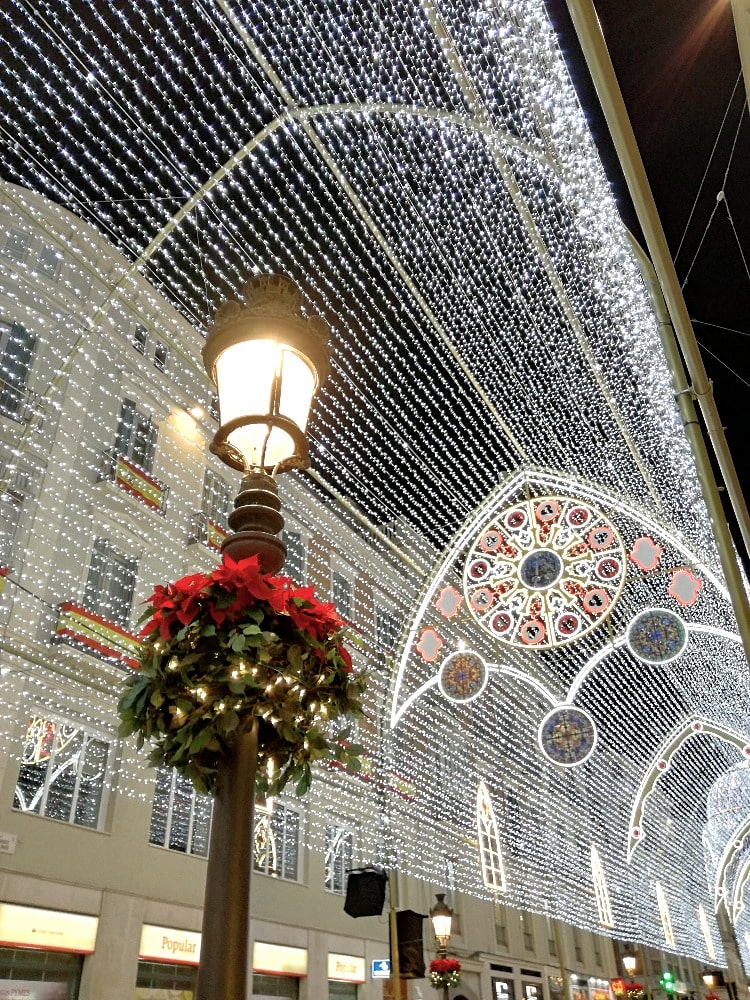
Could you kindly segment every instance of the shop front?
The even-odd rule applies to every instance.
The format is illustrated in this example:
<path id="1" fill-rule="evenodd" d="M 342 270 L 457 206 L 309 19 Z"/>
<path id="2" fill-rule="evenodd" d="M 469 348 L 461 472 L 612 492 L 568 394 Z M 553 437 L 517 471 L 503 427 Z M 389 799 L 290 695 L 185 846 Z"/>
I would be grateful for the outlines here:
<path id="1" fill-rule="evenodd" d="M 255 941 L 253 948 L 253 997 L 259 1000 L 275 1000 L 280 997 L 284 1000 L 299 1000 L 299 980 L 307 976 L 308 966 L 308 954 L 306 949 Z"/>
<path id="2" fill-rule="evenodd" d="M 329 953 L 327 973 L 328 977 L 328 992 L 329 1000 L 357 1000 L 358 988 L 366 980 L 365 965 L 365 958 L 334 953 Z"/>
<path id="3" fill-rule="evenodd" d="M 94 952 L 98 921 L 95 916 L 2 903 L 0 907 L 0 1000 L 77 1000 L 84 956 Z"/>
<path id="4" fill-rule="evenodd" d="M 200 933 L 148 924 L 143 924 L 139 950 L 139 960 L 135 994 L 135 1000 L 192 1000 L 195 990 L 200 952 Z"/>

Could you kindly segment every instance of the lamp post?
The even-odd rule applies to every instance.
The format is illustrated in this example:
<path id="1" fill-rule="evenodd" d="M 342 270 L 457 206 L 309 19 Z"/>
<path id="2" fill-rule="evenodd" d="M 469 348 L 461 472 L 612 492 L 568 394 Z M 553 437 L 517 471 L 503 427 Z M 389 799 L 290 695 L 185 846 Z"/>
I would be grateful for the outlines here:
<path id="1" fill-rule="evenodd" d="M 262 572 L 276 574 L 283 566 L 287 548 L 278 536 L 284 524 L 275 476 L 282 471 L 309 466 L 309 455 L 304 433 L 313 396 L 328 371 L 327 324 L 320 316 L 304 313 L 302 296 L 293 281 L 284 275 L 256 275 L 243 288 L 244 302 L 227 301 L 218 310 L 203 351 L 204 365 L 218 392 L 221 425 L 210 447 L 229 466 L 243 473 L 240 491 L 228 520 L 233 532 L 222 544 L 222 555 L 236 561 L 257 554 Z M 253 857 L 253 820 L 258 743 L 258 720 L 254 715 L 239 727 L 232 752 L 219 763 L 205 888 L 201 952 L 195 1000 L 244 1000 L 247 986 L 250 882 Z"/>
<path id="2" fill-rule="evenodd" d="M 445 902 L 445 893 L 439 893 L 435 896 L 437 901 L 429 911 L 435 937 L 438 944 L 438 956 L 444 959 L 447 955 L 447 945 L 451 935 L 453 912 L 452 908 Z M 449 992 L 447 982 L 443 983 L 443 1000 L 448 1000 Z"/>

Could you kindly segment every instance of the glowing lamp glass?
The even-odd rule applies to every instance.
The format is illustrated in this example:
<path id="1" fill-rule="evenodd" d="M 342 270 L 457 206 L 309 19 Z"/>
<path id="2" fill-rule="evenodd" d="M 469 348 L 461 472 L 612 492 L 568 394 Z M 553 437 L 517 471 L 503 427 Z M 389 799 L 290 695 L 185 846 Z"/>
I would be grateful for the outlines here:
<path id="1" fill-rule="evenodd" d="M 274 421 L 279 417 L 292 421 L 301 431 L 305 430 L 316 385 L 316 375 L 310 365 L 292 349 L 269 338 L 244 341 L 230 345 L 216 358 L 215 371 L 218 389 L 221 423 L 226 424 L 243 417 L 269 417 L 267 421 L 240 426 L 228 435 L 228 442 L 242 454 L 249 468 L 272 467 L 295 454 L 295 443 L 291 435 Z"/>

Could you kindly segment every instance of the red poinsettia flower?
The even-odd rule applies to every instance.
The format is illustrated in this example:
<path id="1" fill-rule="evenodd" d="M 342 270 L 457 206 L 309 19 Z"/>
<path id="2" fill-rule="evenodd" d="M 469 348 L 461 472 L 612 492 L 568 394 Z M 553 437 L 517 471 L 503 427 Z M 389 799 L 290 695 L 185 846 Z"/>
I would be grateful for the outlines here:
<path id="1" fill-rule="evenodd" d="M 258 556 L 254 555 L 236 562 L 226 555 L 223 563 L 212 573 L 212 581 L 227 591 L 236 595 L 236 600 L 232 606 L 232 611 L 239 611 L 252 605 L 257 601 L 264 601 L 277 613 L 284 612 L 287 600 L 287 588 L 284 578 L 275 578 L 261 573 Z"/>
<path id="2" fill-rule="evenodd" d="M 442 975 L 456 972 L 460 972 L 461 968 L 460 962 L 456 959 L 450 958 L 436 958 L 431 961 L 429 969 L 430 973 L 434 973 Z"/>

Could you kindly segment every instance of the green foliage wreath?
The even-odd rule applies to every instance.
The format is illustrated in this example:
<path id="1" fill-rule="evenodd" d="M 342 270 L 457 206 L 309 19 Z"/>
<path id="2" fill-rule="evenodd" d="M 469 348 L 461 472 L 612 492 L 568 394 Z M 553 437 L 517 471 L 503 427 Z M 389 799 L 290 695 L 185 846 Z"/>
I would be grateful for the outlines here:
<path id="1" fill-rule="evenodd" d="M 151 765 L 170 765 L 191 779 L 197 791 L 214 793 L 219 761 L 230 751 L 237 733 L 257 715 L 259 723 L 258 792 L 276 793 L 292 780 L 299 795 L 310 787 L 312 760 L 332 759 L 350 771 L 360 771 L 362 747 L 347 742 L 349 731 L 332 725 L 338 719 L 362 715 L 361 697 L 366 678 L 353 671 L 351 658 L 344 645 L 344 624 L 331 604 L 318 602 L 311 588 L 297 587 L 290 579 L 260 574 L 257 556 L 235 562 L 228 558 L 210 574 L 194 574 L 167 586 L 157 586 L 141 621 L 146 621 L 139 655 L 140 668 L 129 677 L 118 707 L 121 737 L 137 734 L 139 748 L 147 741 L 152 742 Z"/>

